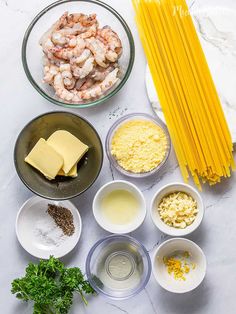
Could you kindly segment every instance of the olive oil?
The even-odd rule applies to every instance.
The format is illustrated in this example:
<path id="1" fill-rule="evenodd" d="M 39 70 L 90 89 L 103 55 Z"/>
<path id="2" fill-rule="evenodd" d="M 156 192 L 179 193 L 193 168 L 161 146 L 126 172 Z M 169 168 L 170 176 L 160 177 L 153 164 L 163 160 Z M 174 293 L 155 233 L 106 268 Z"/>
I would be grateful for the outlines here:
<path id="1" fill-rule="evenodd" d="M 107 194 L 102 200 L 101 205 L 102 212 L 105 219 L 110 223 L 118 225 L 128 224 L 135 220 L 138 215 L 139 208 L 139 204 L 137 199 L 130 191 L 119 189 L 121 190 L 115 190 Z"/>

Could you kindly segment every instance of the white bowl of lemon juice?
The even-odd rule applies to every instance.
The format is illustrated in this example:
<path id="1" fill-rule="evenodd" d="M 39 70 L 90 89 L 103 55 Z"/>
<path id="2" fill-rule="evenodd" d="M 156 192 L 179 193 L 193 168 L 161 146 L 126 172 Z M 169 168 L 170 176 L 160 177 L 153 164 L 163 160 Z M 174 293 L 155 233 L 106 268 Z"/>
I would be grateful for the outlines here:
<path id="1" fill-rule="evenodd" d="M 133 231 L 139 227 L 143 222 L 146 216 L 146 205 L 144 197 L 141 191 L 133 184 L 129 182 L 121 180 L 113 181 L 106 184 L 99 189 L 94 198 L 93 205 L 93 213 L 96 220 L 99 225 L 104 229 L 112 233 L 122 234 L 129 233 Z"/>

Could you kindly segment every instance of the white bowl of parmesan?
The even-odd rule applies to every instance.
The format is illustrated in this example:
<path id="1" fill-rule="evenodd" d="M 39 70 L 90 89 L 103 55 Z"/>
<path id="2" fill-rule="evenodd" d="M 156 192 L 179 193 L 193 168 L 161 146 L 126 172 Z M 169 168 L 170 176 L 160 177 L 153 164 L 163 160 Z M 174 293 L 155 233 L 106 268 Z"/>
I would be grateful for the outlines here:
<path id="1" fill-rule="evenodd" d="M 151 216 L 154 223 L 158 229 L 162 232 L 171 236 L 185 236 L 191 233 L 197 229 L 201 223 L 204 215 L 204 206 L 203 201 L 200 195 L 196 189 L 187 184 L 177 182 L 166 185 L 157 191 L 154 196 L 151 203 Z"/>

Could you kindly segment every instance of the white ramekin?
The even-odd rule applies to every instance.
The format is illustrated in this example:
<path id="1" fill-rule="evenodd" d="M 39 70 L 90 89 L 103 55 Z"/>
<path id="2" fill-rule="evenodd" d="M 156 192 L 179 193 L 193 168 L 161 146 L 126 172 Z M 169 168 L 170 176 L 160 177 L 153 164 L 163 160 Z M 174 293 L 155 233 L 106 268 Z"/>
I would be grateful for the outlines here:
<path id="1" fill-rule="evenodd" d="M 196 189 L 187 184 L 177 182 L 166 185 L 157 191 L 153 197 L 151 204 L 151 217 L 154 223 L 159 230 L 168 235 L 173 236 L 185 236 L 191 233 L 197 229 L 201 223 L 204 215 L 204 206 L 202 198 Z M 174 192 L 178 192 L 178 191 L 187 193 L 195 200 L 197 201 L 197 205 L 198 211 L 196 218 L 192 224 L 183 229 L 177 228 L 172 227 L 164 223 L 159 214 L 157 208 L 163 197 L 169 194 Z"/>

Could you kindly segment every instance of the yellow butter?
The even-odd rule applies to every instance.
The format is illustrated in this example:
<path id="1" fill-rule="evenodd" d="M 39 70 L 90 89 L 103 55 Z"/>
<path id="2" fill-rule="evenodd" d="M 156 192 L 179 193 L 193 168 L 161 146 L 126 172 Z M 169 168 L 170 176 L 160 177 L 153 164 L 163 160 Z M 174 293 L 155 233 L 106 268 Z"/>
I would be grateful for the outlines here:
<path id="1" fill-rule="evenodd" d="M 38 170 L 46 177 L 51 180 L 55 178 L 60 169 L 62 168 L 63 164 L 63 158 L 49 145 L 47 143 L 43 138 L 40 138 L 39 140 L 25 159 L 25 161 Z"/>
<path id="2" fill-rule="evenodd" d="M 59 130 L 55 132 L 48 138 L 47 143 L 59 154 L 63 157 L 64 162 L 62 168 L 62 169 L 67 176 L 68 174 L 72 168 L 83 156 L 88 150 L 89 147 L 83 143 L 77 138 L 69 132 L 64 130 Z"/>
<path id="3" fill-rule="evenodd" d="M 66 173 L 61 169 L 59 170 L 58 175 L 63 176 L 65 176 L 74 177 L 72 178 L 77 177 L 78 173 L 77 175 L 77 164 L 75 164 L 71 169 L 68 174 L 64 174 Z"/>

